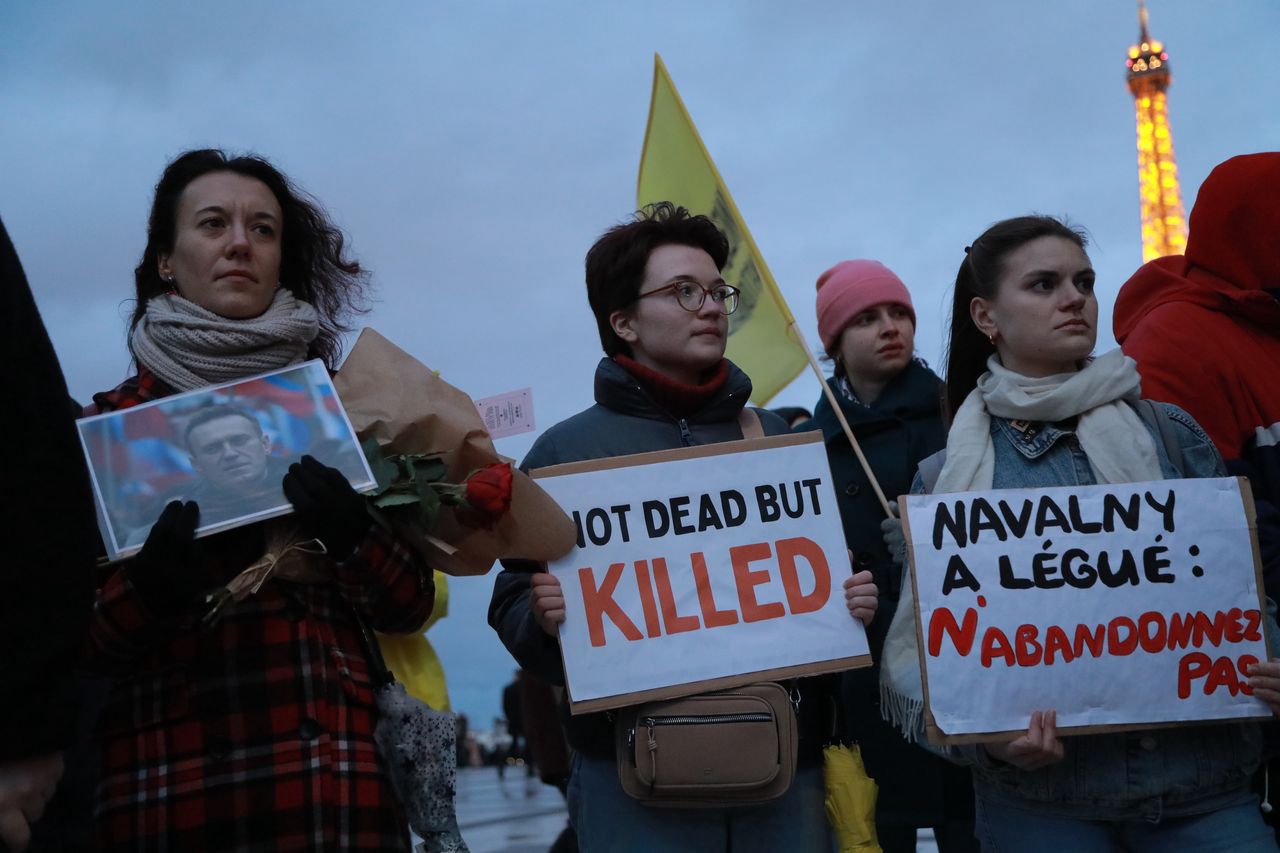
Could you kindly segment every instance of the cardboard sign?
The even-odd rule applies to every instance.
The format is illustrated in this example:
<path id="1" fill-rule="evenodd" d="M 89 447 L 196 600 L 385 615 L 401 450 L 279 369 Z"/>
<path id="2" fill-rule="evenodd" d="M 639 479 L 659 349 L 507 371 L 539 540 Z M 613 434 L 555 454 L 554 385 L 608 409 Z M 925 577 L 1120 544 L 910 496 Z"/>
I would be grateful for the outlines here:
<path id="1" fill-rule="evenodd" d="M 950 743 L 991 739 L 991 733 L 1026 731 L 1032 711 L 1056 709 L 1059 731 L 1119 730 L 1208 720 L 1271 717 L 1268 708 L 1247 688 L 1247 666 L 1267 658 L 1264 613 L 1252 500 L 1245 480 L 1222 478 L 1048 489 L 1020 489 L 903 497 L 904 525 L 910 551 L 930 741 Z"/>
<path id="2" fill-rule="evenodd" d="M 851 569 L 821 433 L 813 432 L 549 467 L 530 473 L 577 523 L 578 546 L 548 568 L 561 581 L 567 610 L 559 637 L 573 714 L 745 684 L 871 665 L 864 627 L 847 612 L 842 586 Z"/>

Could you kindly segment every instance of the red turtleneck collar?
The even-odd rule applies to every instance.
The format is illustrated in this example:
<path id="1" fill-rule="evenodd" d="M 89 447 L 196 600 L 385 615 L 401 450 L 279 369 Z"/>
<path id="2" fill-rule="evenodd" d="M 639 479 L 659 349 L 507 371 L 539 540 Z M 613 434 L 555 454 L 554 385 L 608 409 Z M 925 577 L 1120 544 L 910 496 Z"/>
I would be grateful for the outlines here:
<path id="1" fill-rule="evenodd" d="M 702 383 L 693 385 L 680 382 L 641 364 L 626 355 L 614 355 L 613 360 L 637 380 L 658 406 L 677 418 L 685 418 L 703 408 L 726 384 L 729 374 L 729 362 L 723 358 Z"/>

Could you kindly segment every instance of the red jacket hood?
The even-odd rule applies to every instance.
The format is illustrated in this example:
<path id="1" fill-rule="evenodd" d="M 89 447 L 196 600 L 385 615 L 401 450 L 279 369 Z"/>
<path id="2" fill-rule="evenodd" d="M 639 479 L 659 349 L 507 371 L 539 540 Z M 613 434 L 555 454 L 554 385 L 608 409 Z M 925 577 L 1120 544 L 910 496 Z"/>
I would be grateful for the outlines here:
<path id="1" fill-rule="evenodd" d="M 1115 303 L 1113 325 L 1118 343 L 1122 344 L 1143 316 L 1162 304 L 1185 301 L 1239 317 L 1243 321 L 1268 327 L 1274 333 L 1280 329 L 1280 306 L 1266 289 L 1280 290 L 1280 152 L 1236 156 L 1215 167 L 1202 185 L 1189 219 L 1189 236 L 1185 255 L 1164 257 L 1145 264 L 1123 285 Z"/>

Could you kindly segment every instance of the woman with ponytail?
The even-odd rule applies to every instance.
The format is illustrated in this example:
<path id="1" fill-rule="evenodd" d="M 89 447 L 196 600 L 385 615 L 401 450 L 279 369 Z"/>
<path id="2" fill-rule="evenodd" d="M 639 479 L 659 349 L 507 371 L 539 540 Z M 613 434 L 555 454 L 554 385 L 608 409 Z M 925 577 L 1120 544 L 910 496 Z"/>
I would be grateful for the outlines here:
<path id="1" fill-rule="evenodd" d="M 1170 455 L 1157 430 L 1135 407 L 1142 394 L 1134 362 L 1117 350 L 1093 358 L 1098 312 L 1092 269 L 1081 233 L 1050 217 L 1028 216 L 995 223 L 970 246 L 956 276 L 946 380 L 946 408 L 951 423 L 944 452 L 923 462 L 912 492 L 949 493 L 997 489 L 1073 486 L 1223 475 L 1222 460 L 1200 427 L 1182 409 L 1159 403 L 1157 415 L 1170 421 L 1181 453 Z M 988 851 L 1275 851 L 1276 842 L 1263 822 L 1248 783 L 1261 758 L 1261 728 L 1255 723 L 1235 723 L 1059 737 L 1054 709 L 1032 713 L 1027 733 L 1013 740 L 951 750 L 948 757 L 973 765 L 977 836 Z M 883 674 L 887 710 L 911 737 L 922 735 L 922 694 L 912 602 L 907 594 L 886 639 Z"/>

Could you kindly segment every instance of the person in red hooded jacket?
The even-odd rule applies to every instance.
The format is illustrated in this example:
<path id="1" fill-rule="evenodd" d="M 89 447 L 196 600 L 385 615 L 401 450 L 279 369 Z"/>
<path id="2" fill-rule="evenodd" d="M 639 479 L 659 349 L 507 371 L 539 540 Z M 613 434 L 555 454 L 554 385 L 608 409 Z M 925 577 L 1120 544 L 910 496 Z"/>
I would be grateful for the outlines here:
<path id="1" fill-rule="evenodd" d="M 1144 396 L 1180 405 L 1200 423 L 1223 455 L 1232 474 L 1249 476 L 1255 496 L 1266 593 L 1271 600 L 1280 600 L 1280 416 L 1280 151 L 1236 156 L 1216 166 L 1201 187 L 1191 213 L 1185 255 L 1159 258 L 1144 265 L 1123 285 L 1114 306 L 1113 327 L 1124 352 L 1138 363 Z M 1265 663 L 1252 673 L 1251 686 L 1266 698 L 1280 698 L 1280 664 Z M 1256 785 L 1267 795 L 1270 770 L 1280 771 L 1280 761 L 1270 760 Z M 1268 822 L 1276 829 L 1276 813 L 1264 804 Z"/>
<path id="2" fill-rule="evenodd" d="M 1257 502 L 1266 589 L 1272 600 L 1280 600 L 1280 451 L 1280 152 L 1236 156 L 1215 167 L 1201 187 L 1189 218 L 1189 233 L 1185 255 L 1159 258 L 1144 265 L 1123 285 L 1114 307 L 1113 325 L 1118 343 L 1138 363 L 1144 396 L 1182 406 L 1205 429 L 1224 457 L 1232 474 L 1249 476 Z"/>

